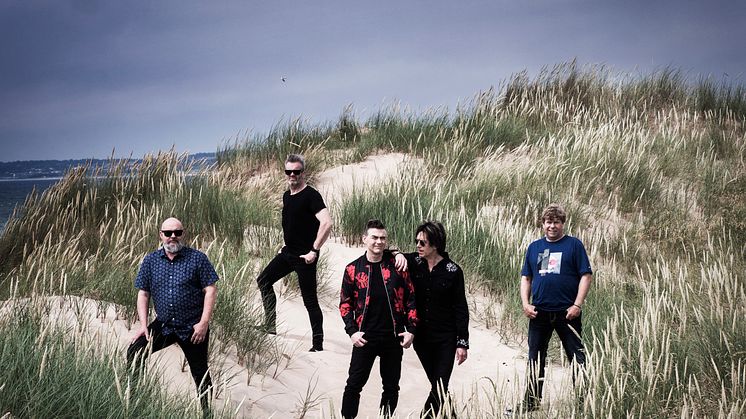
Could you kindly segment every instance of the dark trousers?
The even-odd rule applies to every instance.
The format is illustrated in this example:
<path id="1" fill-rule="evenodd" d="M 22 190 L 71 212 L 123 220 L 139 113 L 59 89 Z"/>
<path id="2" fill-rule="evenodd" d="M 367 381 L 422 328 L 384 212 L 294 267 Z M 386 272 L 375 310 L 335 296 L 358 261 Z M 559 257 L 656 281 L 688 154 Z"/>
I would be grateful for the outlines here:
<path id="1" fill-rule="evenodd" d="M 313 347 L 320 347 L 323 342 L 323 315 L 317 297 L 316 261 L 312 264 L 306 264 L 302 258 L 282 252 L 276 255 L 259 275 L 257 281 L 262 297 L 265 314 L 265 325 L 268 330 L 276 331 L 276 297 L 273 286 L 279 280 L 293 271 L 297 272 L 303 302 L 308 312 L 313 336 Z"/>
<path id="2" fill-rule="evenodd" d="M 437 416 L 443 404 L 443 399 L 447 393 L 450 377 L 453 369 L 456 349 L 456 338 L 445 340 L 432 341 L 423 336 L 418 336 L 414 344 L 415 351 L 424 369 L 431 386 L 429 394 L 422 411 L 422 417 L 427 418 Z"/>
<path id="3" fill-rule="evenodd" d="M 572 320 L 566 320 L 566 311 L 554 312 L 547 312 L 539 311 L 535 319 L 529 319 L 528 342 L 529 349 L 528 356 L 528 380 L 525 401 L 528 405 L 537 406 L 541 401 L 545 372 L 546 358 L 548 346 L 553 331 L 556 331 L 561 341 L 567 357 L 570 362 L 574 361 L 581 366 L 585 364 L 585 353 L 583 344 L 581 339 L 582 325 L 581 321 L 582 315 Z M 537 363 L 538 365 L 538 377 L 537 374 Z"/>
<path id="4" fill-rule="evenodd" d="M 208 391 L 211 391 L 212 385 L 211 378 L 208 369 L 208 355 L 209 329 L 204 340 L 198 344 L 193 344 L 190 340 L 185 341 L 181 339 L 174 333 L 164 336 L 162 332 L 163 323 L 158 320 L 154 320 L 148 327 L 152 343 L 151 352 L 145 352 L 148 342 L 145 336 L 141 336 L 133 343 L 129 347 L 127 353 L 128 368 L 135 362 L 135 370 L 138 374 L 142 367 L 142 363 L 150 353 L 156 352 L 169 346 L 176 342 L 182 350 L 189 365 L 190 371 L 198 391 L 202 407 L 205 411 L 208 407 L 208 402 L 209 398 Z"/>
<path id="5" fill-rule="evenodd" d="M 380 357 L 380 372 L 383 388 L 379 408 L 383 409 L 385 415 L 390 416 L 394 411 L 398 403 L 399 391 L 399 382 L 401 374 L 401 365 L 403 353 L 403 349 L 400 345 L 399 340 L 393 337 L 389 339 L 368 339 L 368 343 L 361 347 L 353 347 L 347 381 L 343 395 L 341 411 L 342 417 L 346 419 L 356 417 L 358 413 L 360 394 L 369 377 L 376 357 Z"/>

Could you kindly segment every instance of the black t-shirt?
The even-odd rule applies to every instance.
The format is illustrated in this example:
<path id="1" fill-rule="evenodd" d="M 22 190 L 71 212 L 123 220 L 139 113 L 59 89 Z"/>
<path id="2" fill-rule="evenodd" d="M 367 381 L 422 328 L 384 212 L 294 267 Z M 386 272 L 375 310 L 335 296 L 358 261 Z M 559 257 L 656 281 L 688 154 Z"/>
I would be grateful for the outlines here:
<path id="1" fill-rule="evenodd" d="M 304 189 L 295 194 L 291 194 L 289 190 L 284 193 L 283 198 L 282 221 L 284 241 L 286 246 L 283 250 L 293 255 L 297 256 L 308 253 L 312 248 L 317 235 L 320 223 L 315 215 L 320 211 L 326 207 L 325 203 L 317 190 L 307 185 Z"/>
<path id="2" fill-rule="evenodd" d="M 382 275 L 380 262 L 376 263 L 370 263 L 371 269 L 371 274 L 368 285 L 368 295 L 370 300 L 362 327 L 366 339 L 376 339 L 390 337 L 394 337 L 394 330 L 391 310 Z"/>

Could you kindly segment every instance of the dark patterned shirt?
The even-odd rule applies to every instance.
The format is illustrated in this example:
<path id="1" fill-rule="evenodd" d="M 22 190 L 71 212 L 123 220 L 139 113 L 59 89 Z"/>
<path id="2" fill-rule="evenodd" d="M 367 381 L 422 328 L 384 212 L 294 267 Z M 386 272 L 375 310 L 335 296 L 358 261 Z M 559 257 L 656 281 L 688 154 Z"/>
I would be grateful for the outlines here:
<path id="1" fill-rule="evenodd" d="M 182 341 L 190 339 L 194 325 L 200 321 L 204 304 L 204 288 L 218 281 L 218 276 L 205 254 L 197 250 L 184 246 L 176 255 L 174 259 L 170 260 L 162 248 L 148 255 L 144 258 L 135 281 L 136 288 L 149 292 L 153 302 L 157 316 L 157 320 L 163 322 L 163 334 L 168 335 L 175 332 Z"/>

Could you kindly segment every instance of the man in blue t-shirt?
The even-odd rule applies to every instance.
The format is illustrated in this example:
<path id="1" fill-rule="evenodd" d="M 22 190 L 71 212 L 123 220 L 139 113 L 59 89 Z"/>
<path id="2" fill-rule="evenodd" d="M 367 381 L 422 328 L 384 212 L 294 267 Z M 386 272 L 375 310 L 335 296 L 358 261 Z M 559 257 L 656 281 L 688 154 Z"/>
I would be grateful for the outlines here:
<path id="1" fill-rule="evenodd" d="M 557 332 L 570 363 L 574 360 L 581 367 L 585 362 L 585 355 L 581 335 L 582 307 L 592 281 L 592 269 L 585 249 L 581 241 L 574 237 L 565 235 L 563 230 L 566 219 L 566 214 L 563 208 L 556 204 L 551 204 L 543 210 L 541 221 L 545 237 L 531 243 L 527 250 L 521 273 L 520 293 L 524 314 L 529 318 L 528 339 L 529 352 L 528 357 L 529 369 L 527 389 L 521 410 L 525 412 L 537 410 L 540 406 L 548 345 L 553 331 Z"/>

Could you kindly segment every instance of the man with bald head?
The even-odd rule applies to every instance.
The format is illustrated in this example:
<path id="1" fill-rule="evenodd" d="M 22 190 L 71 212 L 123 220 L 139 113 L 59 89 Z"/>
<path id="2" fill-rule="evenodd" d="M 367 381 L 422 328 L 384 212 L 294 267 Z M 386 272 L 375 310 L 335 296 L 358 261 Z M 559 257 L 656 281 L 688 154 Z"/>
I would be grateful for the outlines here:
<path id="1" fill-rule="evenodd" d="M 184 245 L 184 227 L 177 218 L 168 218 L 162 224 L 159 234 L 161 247 L 144 258 L 135 281 L 135 287 L 138 288 L 137 307 L 139 325 L 127 353 L 128 366 L 135 360 L 137 372 L 142 362 L 149 354 L 146 349 L 151 342 L 151 353 L 176 343 L 180 346 L 189 365 L 191 373 L 197 387 L 203 409 L 208 410 L 208 391 L 211 387 L 211 380 L 207 365 L 208 359 L 209 324 L 215 304 L 217 289 L 215 284 L 219 277 L 205 254 Z M 157 317 L 148 325 L 149 303 L 152 298 Z"/>

